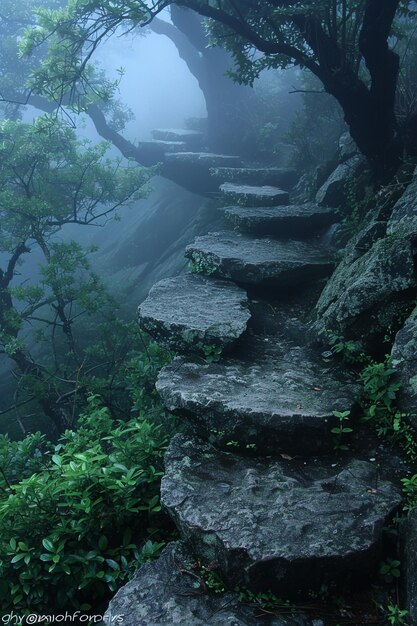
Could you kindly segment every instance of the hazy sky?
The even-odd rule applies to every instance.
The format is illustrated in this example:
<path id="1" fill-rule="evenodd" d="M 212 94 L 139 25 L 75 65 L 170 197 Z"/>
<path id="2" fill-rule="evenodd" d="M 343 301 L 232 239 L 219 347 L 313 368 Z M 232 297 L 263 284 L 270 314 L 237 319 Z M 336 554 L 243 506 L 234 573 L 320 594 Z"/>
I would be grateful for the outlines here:
<path id="1" fill-rule="evenodd" d="M 135 113 L 136 118 L 126 129 L 126 135 L 135 140 L 148 139 L 151 128 L 166 127 L 182 127 L 185 118 L 206 116 L 205 102 L 196 80 L 190 73 L 185 63 L 181 60 L 175 47 L 167 37 L 150 33 L 145 36 L 130 35 L 117 37 L 114 36 L 99 49 L 96 59 L 112 78 L 117 78 L 117 68 L 123 67 L 126 71 L 120 87 L 121 98 Z"/>

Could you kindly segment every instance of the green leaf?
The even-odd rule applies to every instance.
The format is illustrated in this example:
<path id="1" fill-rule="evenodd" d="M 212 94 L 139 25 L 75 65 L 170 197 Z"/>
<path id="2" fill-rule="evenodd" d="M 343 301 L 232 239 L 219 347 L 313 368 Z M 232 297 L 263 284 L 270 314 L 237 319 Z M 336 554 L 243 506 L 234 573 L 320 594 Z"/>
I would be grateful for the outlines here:
<path id="1" fill-rule="evenodd" d="M 54 546 L 52 542 L 49 539 L 45 538 L 42 541 L 44 548 L 50 552 L 54 552 Z"/>

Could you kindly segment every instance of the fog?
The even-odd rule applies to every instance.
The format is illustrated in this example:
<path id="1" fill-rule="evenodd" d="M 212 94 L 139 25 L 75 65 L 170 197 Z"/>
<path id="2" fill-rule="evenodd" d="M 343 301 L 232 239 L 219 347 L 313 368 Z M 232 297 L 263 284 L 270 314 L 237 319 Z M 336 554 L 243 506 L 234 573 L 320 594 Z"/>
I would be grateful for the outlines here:
<path id="1" fill-rule="evenodd" d="M 120 100 L 133 111 L 135 118 L 127 124 L 124 134 L 132 141 L 147 140 L 151 138 L 151 129 L 163 127 L 182 128 L 185 119 L 192 117 L 205 117 L 207 113 L 204 98 L 195 78 L 179 55 L 175 45 L 166 37 L 149 32 L 145 35 L 129 34 L 111 38 L 98 50 L 97 62 L 110 78 L 115 80 L 120 77 L 116 70 L 122 67 L 125 71 L 120 84 Z"/>

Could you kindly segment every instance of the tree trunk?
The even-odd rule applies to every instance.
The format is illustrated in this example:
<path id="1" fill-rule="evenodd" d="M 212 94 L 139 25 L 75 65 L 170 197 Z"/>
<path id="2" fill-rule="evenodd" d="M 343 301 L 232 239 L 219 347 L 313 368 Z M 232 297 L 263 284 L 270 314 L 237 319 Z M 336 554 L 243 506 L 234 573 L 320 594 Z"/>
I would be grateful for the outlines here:
<path id="1" fill-rule="evenodd" d="M 208 143 L 211 150 L 218 152 L 235 153 L 239 154 L 244 150 L 242 129 L 245 127 L 248 113 L 255 102 L 255 96 L 252 88 L 234 83 L 226 74 L 234 65 L 233 60 L 229 53 L 220 47 L 207 47 L 207 39 L 201 17 L 193 11 L 171 5 L 171 16 L 174 27 L 166 22 L 152 26 L 154 31 L 168 36 L 176 46 L 181 56 L 197 80 L 205 98 L 208 117 Z M 181 36 L 187 40 L 181 41 Z"/>

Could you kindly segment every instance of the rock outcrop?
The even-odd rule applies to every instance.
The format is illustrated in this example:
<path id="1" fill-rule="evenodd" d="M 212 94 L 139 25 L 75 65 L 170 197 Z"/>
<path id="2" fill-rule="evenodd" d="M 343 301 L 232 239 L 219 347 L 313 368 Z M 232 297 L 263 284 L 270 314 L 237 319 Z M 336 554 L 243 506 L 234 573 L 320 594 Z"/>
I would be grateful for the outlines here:
<path id="1" fill-rule="evenodd" d="M 360 169 L 364 164 L 364 159 L 360 156 L 355 155 L 339 165 L 318 191 L 316 195 L 316 202 L 321 205 L 333 207 L 339 207 L 343 204 L 347 196 L 346 184 L 348 183 L 349 179 L 354 178 Z"/>
<path id="2" fill-rule="evenodd" d="M 324 337 L 329 331 L 343 334 L 360 334 L 380 331 L 390 323 L 390 317 L 396 316 L 393 305 L 402 294 L 406 296 L 416 284 L 414 273 L 414 254 L 411 242 L 406 238 L 391 236 L 377 240 L 366 253 L 351 261 L 348 256 L 341 262 L 324 289 L 316 308 L 316 322 L 313 329 Z"/>
<path id="3" fill-rule="evenodd" d="M 409 514 L 403 529 L 404 543 L 404 565 L 405 607 L 408 612 L 406 619 L 408 626 L 417 626 L 417 509 L 413 509 Z"/>

